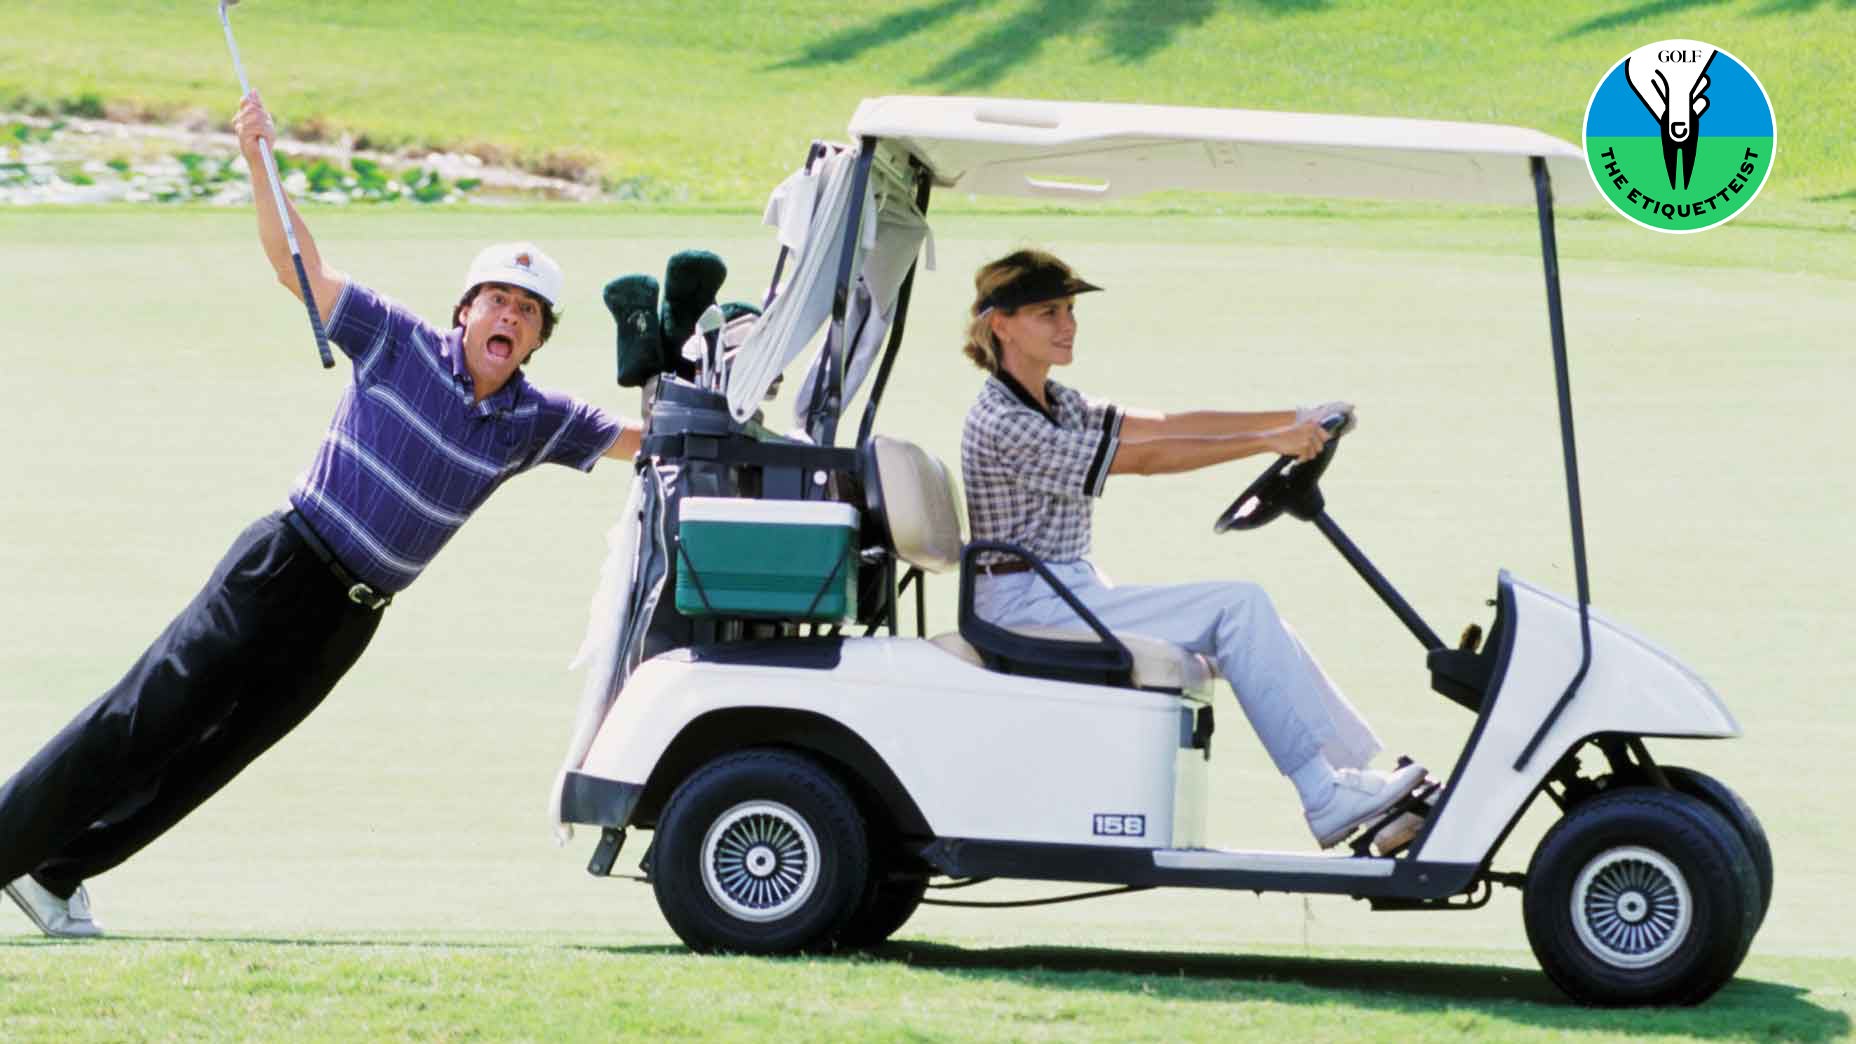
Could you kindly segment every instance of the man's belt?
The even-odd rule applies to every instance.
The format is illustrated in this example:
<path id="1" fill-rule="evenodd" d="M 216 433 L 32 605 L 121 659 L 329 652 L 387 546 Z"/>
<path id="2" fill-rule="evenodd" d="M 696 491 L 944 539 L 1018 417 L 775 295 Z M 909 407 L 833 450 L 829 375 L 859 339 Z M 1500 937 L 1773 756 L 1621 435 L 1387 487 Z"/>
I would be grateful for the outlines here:
<path id="1" fill-rule="evenodd" d="M 988 564 L 982 564 L 977 567 L 980 572 L 990 576 L 1020 573 L 1029 571 L 1033 568 L 1029 562 L 1022 560 L 1009 560 Z"/>
<path id="2" fill-rule="evenodd" d="M 284 520 L 303 540 L 310 549 L 341 583 L 349 600 L 368 609 L 378 611 L 391 603 L 392 596 L 378 591 L 370 585 L 360 580 L 345 568 L 301 514 L 294 508 L 284 513 Z"/>

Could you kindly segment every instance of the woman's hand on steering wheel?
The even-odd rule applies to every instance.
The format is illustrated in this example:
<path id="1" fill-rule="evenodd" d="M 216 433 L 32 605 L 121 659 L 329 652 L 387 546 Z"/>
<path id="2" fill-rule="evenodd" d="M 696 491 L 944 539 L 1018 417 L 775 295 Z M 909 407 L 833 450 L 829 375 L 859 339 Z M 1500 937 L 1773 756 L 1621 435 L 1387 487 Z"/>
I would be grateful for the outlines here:
<path id="1" fill-rule="evenodd" d="M 1266 445 L 1281 454 L 1214 522 L 1214 532 L 1222 533 L 1232 529 L 1254 529 L 1266 524 L 1288 510 L 1300 518 L 1311 518 L 1322 509 L 1317 483 L 1338 449 L 1338 439 L 1353 427 L 1353 417 L 1350 411 L 1324 415 L 1265 436 Z"/>
<path id="2" fill-rule="evenodd" d="M 1319 454 L 1332 436 L 1317 419 L 1311 419 L 1269 434 L 1265 439 L 1265 445 L 1272 451 L 1300 462 L 1306 462 Z"/>

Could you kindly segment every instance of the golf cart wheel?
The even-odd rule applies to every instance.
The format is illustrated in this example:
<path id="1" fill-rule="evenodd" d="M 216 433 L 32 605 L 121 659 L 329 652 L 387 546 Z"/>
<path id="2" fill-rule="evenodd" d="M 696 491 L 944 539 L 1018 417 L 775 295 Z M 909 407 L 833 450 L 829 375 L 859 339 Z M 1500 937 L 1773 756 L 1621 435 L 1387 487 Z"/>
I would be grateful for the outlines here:
<path id="1" fill-rule="evenodd" d="M 1672 788 L 1677 792 L 1698 798 L 1716 810 L 1733 825 L 1747 846 L 1759 882 L 1760 898 L 1755 925 L 1755 931 L 1769 909 L 1773 891 L 1774 863 L 1771 846 L 1761 823 L 1748 804 L 1731 787 L 1708 775 L 1686 767 L 1664 766 L 1663 771 Z"/>
<path id="2" fill-rule="evenodd" d="M 653 883 L 660 909 L 676 934 L 694 950 L 782 955 L 829 948 L 863 896 L 868 870 L 868 849 L 863 821 L 846 789 L 822 766 L 800 755 L 778 750 L 751 750 L 721 757 L 691 775 L 672 795 L 659 822 L 654 842 Z"/>
<path id="3" fill-rule="evenodd" d="M 850 948 L 874 947 L 884 942 L 903 926 L 916 911 L 924 898 L 928 880 L 925 875 L 886 871 L 882 866 L 873 866 L 870 878 L 858 907 L 837 938 L 841 945 Z"/>
<path id="4" fill-rule="evenodd" d="M 1582 1003 L 1606 1005 L 1698 1004 L 1730 980 L 1743 958 L 1757 923 L 1759 885 L 1746 844 L 1726 818 L 1698 798 L 1653 788 L 1628 787 L 1574 807 L 1540 842 L 1529 868 L 1523 909 L 1528 938 L 1544 971 L 1567 995 Z"/>

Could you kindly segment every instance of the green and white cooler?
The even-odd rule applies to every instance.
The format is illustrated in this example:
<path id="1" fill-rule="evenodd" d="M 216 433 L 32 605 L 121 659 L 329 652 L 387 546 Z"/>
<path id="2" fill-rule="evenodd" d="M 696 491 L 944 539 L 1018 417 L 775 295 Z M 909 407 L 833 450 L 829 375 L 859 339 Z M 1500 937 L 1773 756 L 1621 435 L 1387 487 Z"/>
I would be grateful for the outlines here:
<path id="1" fill-rule="evenodd" d="M 815 622 L 841 622 L 856 616 L 856 598 L 858 514 L 852 505 L 834 502 L 694 497 L 683 499 L 679 511 L 676 609 L 685 615 L 771 618 Z"/>

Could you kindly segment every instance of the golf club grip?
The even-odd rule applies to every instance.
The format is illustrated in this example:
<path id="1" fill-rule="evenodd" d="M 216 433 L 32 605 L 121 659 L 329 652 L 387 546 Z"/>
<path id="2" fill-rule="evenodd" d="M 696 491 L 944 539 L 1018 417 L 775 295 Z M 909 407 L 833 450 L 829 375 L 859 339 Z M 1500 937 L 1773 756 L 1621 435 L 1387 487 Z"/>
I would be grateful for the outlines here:
<path id="1" fill-rule="evenodd" d="M 335 364 L 324 327 L 320 318 L 318 308 L 309 282 L 304 264 L 300 254 L 293 252 L 292 257 L 297 277 L 314 335 L 323 369 L 333 368 Z"/>

